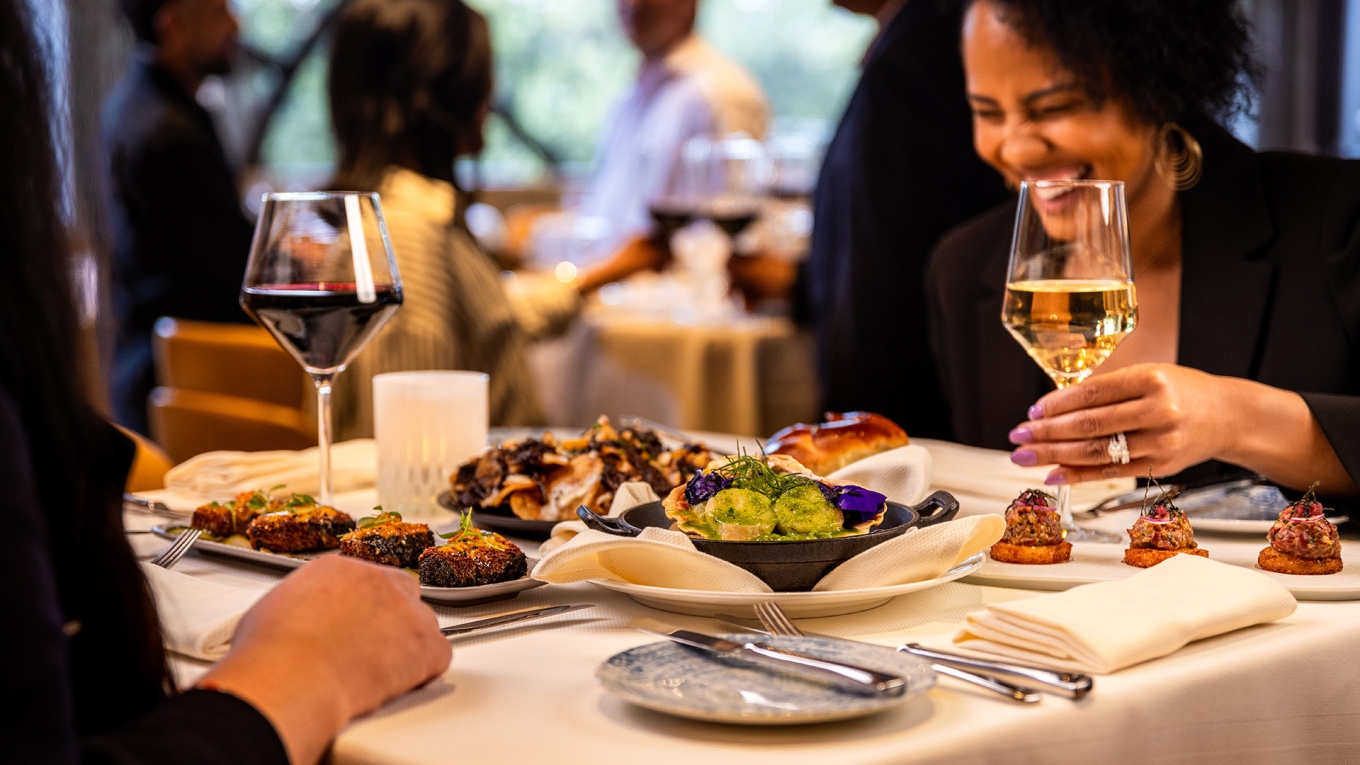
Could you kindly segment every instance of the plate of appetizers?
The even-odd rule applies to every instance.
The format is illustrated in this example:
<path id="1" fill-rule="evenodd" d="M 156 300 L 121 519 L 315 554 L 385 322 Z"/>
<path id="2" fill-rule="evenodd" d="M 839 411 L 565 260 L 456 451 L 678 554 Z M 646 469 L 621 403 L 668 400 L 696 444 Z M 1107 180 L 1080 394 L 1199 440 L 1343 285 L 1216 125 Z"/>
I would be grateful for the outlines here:
<path id="1" fill-rule="evenodd" d="M 1281 583 L 1300 600 L 1360 600 L 1360 570 L 1343 566 L 1341 544 L 1324 508 L 1310 494 L 1298 502 L 1276 508 L 1277 519 L 1255 539 L 1241 536 L 1198 538 L 1199 519 L 1179 509 L 1171 493 L 1153 499 L 1141 510 L 1110 514 L 1091 524 L 1113 531 L 1116 523 L 1128 531 L 1128 545 L 1074 542 L 1064 557 L 1058 546 L 1064 544 L 1052 497 L 1028 490 L 1007 509 L 1007 535 L 988 553 L 986 563 L 966 578 L 969 583 L 1040 590 L 1064 590 L 1078 585 L 1125 578 L 1176 554 L 1192 554 L 1259 571 Z M 1024 548 L 1018 556 L 1013 548 Z"/>
<path id="2" fill-rule="evenodd" d="M 468 513 L 457 530 L 438 535 L 427 524 L 402 521 L 400 514 L 385 512 L 356 521 L 344 512 L 320 504 L 307 495 L 295 494 L 285 500 L 257 491 L 244 493 L 229 501 L 208 503 L 196 509 L 188 525 L 160 525 L 151 530 L 160 537 L 171 540 L 189 527 L 205 530 L 194 548 L 201 552 L 283 569 L 295 569 L 322 555 L 345 555 L 404 569 L 420 579 L 422 598 L 435 603 L 465 606 L 509 598 L 519 592 L 545 584 L 527 576 L 537 561 L 528 557 L 514 544 L 500 535 L 475 528 Z"/>
<path id="3" fill-rule="evenodd" d="M 761 640 L 776 647 L 896 674 L 907 679 L 906 691 L 899 695 L 860 695 L 755 666 L 737 659 L 713 658 L 668 641 L 643 645 L 615 654 L 596 668 L 595 680 L 609 692 L 633 704 L 667 714 L 704 721 L 752 725 L 783 725 L 817 723 L 855 718 L 882 712 L 910 702 L 934 686 L 935 674 L 926 662 L 891 648 L 829 638 L 797 637 L 768 637 Z M 750 635 L 732 637 L 745 642 Z"/>

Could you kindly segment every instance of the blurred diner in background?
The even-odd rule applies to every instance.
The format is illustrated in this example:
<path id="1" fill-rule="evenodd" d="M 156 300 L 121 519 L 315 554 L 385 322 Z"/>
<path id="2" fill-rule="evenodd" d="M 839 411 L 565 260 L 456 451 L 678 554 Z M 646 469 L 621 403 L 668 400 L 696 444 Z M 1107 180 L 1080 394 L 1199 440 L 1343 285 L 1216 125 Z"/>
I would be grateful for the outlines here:
<path id="1" fill-rule="evenodd" d="M 0 0 L 0 463 L 11 542 L 0 575 L 18 714 L 5 715 L 3 761 L 384 763 L 539 758 L 673 762 L 1346 762 L 1353 754 L 1360 575 L 1345 566 L 1360 504 L 1360 0 L 354 0 Z M 1311 736 L 1244 735 L 1265 709 L 1290 711 Z M 1146 709 L 1179 721 L 1148 736 Z"/>

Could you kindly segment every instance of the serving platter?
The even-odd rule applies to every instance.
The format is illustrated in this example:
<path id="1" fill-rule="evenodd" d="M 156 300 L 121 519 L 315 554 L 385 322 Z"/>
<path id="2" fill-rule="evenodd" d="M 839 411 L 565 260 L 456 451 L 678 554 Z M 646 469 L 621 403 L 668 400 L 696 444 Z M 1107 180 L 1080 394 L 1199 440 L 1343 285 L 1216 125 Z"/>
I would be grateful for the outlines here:
<path id="1" fill-rule="evenodd" d="M 714 616 L 721 614 L 753 615 L 756 603 L 774 601 L 791 618 L 812 618 L 842 615 L 868 610 L 885 604 L 899 596 L 931 588 L 965 577 L 979 569 L 984 563 L 985 554 L 980 553 L 960 563 L 941 576 L 934 579 L 891 586 L 820 592 L 754 592 L 734 593 L 677 589 L 642 585 L 602 579 L 588 580 L 597 586 L 622 593 L 638 603 L 664 611 L 697 616 Z"/>
<path id="2" fill-rule="evenodd" d="M 910 702 L 934 686 L 935 674 L 925 662 L 891 648 L 828 638 L 795 637 L 767 637 L 763 643 L 897 674 L 907 679 L 907 690 L 900 696 L 863 696 L 752 666 L 737 659 L 718 659 L 667 641 L 644 645 L 618 653 L 596 667 L 595 680 L 606 690 L 631 703 L 663 713 L 703 721 L 751 725 L 792 725 L 851 719 L 881 712 Z M 729 636 L 737 640 L 749 640 L 751 635 Z"/>
<path id="3" fill-rule="evenodd" d="M 965 581 L 973 584 L 1050 591 L 1065 590 L 1078 585 L 1123 579 L 1145 570 L 1122 563 L 1122 558 L 1127 545 L 1074 542 L 1072 561 L 1048 565 L 1029 565 L 1002 563 L 988 558 L 978 570 L 967 575 Z M 1263 535 L 1250 540 L 1196 536 L 1198 545 L 1208 552 L 1210 559 L 1255 570 L 1280 582 L 1299 600 L 1322 601 L 1360 600 L 1360 559 L 1335 574 L 1311 576 L 1282 574 L 1261 570 L 1256 564 L 1258 554 L 1267 544 Z M 1196 530 L 1200 530 L 1200 521 L 1192 520 Z M 1343 539 L 1343 561 L 1346 553 Z"/>
<path id="4" fill-rule="evenodd" d="M 527 575 L 520 579 L 492 584 L 467 587 L 420 587 L 422 599 L 433 603 L 461 607 L 469 606 L 513 598 L 520 592 L 547 584 L 531 578 Z M 303 553 L 277 553 L 254 549 L 248 546 L 201 539 L 192 548 L 205 554 L 234 559 L 284 570 L 296 569 L 321 556 L 338 555 L 338 550 L 327 550 Z M 158 525 L 151 529 L 153 534 L 167 540 L 174 540 L 184 527 Z M 528 556 L 528 571 L 532 571 L 538 560 Z"/>
<path id="5" fill-rule="evenodd" d="M 472 514 L 473 525 L 479 528 L 526 539 L 545 540 L 550 537 L 553 529 L 559 521 L 551 521 L 522 519 L 509 513 L 500 513 L 473 509 Z M 454 504 L 450 490 L 438 494 L 437 501 L 440 507 L 458 514 L 462 510 Z"/>

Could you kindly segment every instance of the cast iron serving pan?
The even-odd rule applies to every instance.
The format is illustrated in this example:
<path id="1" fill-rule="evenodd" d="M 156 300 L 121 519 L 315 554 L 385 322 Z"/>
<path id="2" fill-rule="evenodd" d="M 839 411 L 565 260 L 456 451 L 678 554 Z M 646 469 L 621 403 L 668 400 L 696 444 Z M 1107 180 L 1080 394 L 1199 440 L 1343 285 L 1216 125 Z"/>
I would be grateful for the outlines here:
<path id="1" fill-rule="evenodd" d="M 912 527 L 923 528 L 953 519 L 960 508 L 957 499 L 947 492 L 937 491 L 917 505 L 908 506 L 889 501 L 882 523 L 868 534 L 830 539 L 758 542 L 692 539 L 697 549 L 750 571 L 776 591 L 808 591 L 823 577 L 841 563 L 872 547 L 901 535 Z M 655 501 L 626 510 L 619 518 L 604 518 L 583 506 L 577 509 L 578 516 L 592 529 L 617 536 L 636 536 L 646 527 L 671 528 L 673 522 L 665 513 L 662 502 Z"/>

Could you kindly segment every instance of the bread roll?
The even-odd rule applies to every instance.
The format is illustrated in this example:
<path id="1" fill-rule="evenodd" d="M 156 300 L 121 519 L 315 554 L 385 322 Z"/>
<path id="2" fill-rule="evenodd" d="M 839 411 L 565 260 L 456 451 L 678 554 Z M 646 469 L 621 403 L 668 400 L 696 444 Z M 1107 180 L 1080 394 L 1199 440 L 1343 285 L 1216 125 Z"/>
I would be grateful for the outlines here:
<path id="1" fill-rule="evenodd" d="M 900 426 L 883 416 L 868 412 L 839 413 L 829 412 L 824 415 L 827 422 L 812 425 L 800 423 L 786 428 L 771 436 L 765 445 L 766 454 L 777 454 L 791 456 L 819 476 L 825 476 L 856 461 L 909 443 L 908 436 Z"/>

